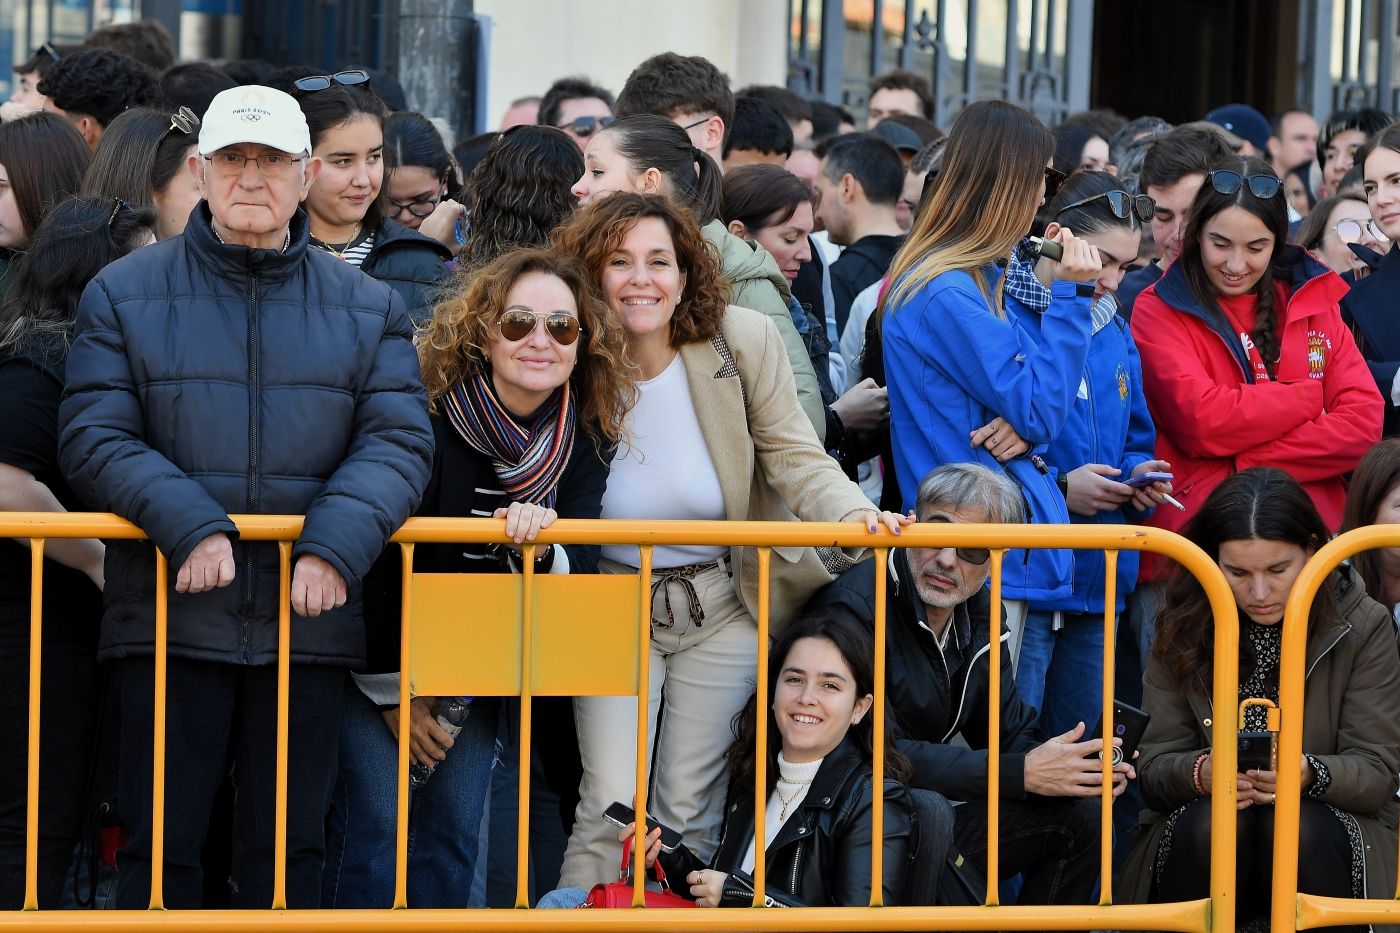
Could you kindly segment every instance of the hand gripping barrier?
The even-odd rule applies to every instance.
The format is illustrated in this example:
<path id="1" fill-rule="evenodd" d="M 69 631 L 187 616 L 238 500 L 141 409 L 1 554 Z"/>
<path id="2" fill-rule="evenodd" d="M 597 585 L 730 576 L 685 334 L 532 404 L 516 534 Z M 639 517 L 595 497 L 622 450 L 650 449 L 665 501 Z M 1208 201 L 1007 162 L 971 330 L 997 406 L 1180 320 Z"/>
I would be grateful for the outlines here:
<path id="1" fill-rule="evenodd" d="M 242 540 L 278 544 L 281 586 L 279 632 L 274 885 L 270 911 L 164 911 L 162 901 L 168 564 L 157 555 L 152 877 L 150 911 L 37 911 L 37 817 L 42 787 L 38 751 L 44 541 L 53 538 L 139 539 L 145 536 L 134 525 L 107 514 L 0 513 L 0 536 L 31 539 L 32 573 L 27 842 L 24 911 L 0 914 L 0 926 L 72 931 L 97 927 L 173 931 L 260 931 L 270 922 L 282 930 L 312 933 L 473 930 L 530 931 L 580 930 L 867 931 L 894 930 L 1159 930 L 1233 933 L 1235 899 L 1234 796 L 1221 781 L 1212 798 L 1212 863 L 1210 897 L 1180 904 L 1118 905 L 1112 904 L 1110 759 L 1102 767 L 1101 836 L 1102 891 L 1099 904 L 1078 906 L 998 905 L 999 796 L 989 792 L 986 905 L 973 907 L 882 907 L 881 884 L 871 884 L 870 906 L 764 910 L 764 860 L 755 862 L 755 909 L 571 911 L 406 909 L 409 683 L 421 695 L 637 695 L 638 723 L 647 723 L 652 548 L 680 544 L 758 547 L 759 599 L 757 670 L 767 671 L 771 547 L 826 546 L 874 549 L 877 619 L 885 618 L 888 548 L 915 546 L 992 548 L 990 643 L 1000 641 L 1001 570 L 1006 548 L 1103 549 L 1106 557 L 1104 670 L 1114 670 L 1115 563 L 1120 550 L 1151 551 L 1175 560 L 1200 580 L 1213 607 L 1216 657 L 1237 657 L 1239 632 L 1234 597 L 1211 559 L 1177 535 L 1150 528 L 1113 526 L 926 525 L 870 536 L 862 526 L 844 523 L 667 522 L 559 520 L 537 542 L 641 546 L 639 575 L 535 575 L 533 545 L 524 546 L 523 574 L 412 574 L 415 544 L 503 542 L 504 522 L 487 519 L 423 518 L 410 520 L 393 538 L 403 553 L 402 653 L 404 658 L 399 710 L 397 862 L 394 908 L 379 910 L 287 910 L 285 893 L 287 741 L 290 626 L 290 556 L 303 519 L 293 516 L 233 516 Z M 1231 774 L 1235 765 L 1237 665 L 1216 664 L 1213 737 L 1218 770 Z M 527 908 L 530 703 L 521 703 L 516 907 Z M 988 788 L 998 788 L 1000 665 L 989 664 L 991 711 L 988 739 Z M 875 735 L 884 736 L 885 625 L 875 625 Z M 883 791 L 878 781 L 873 799 L 872 879 L 882 878 Z M 756 755 L 755 828 L 765 826 L 766 755 Z M 646 731 L 637 729 L 637 809 L 646 809 Z M 1297 786 L 1280 788 L 1280 839 L 1284 838 L 1285 799 L 1291 799 L 1296 851 Z M 1112 676 L 1104 677 L 1104 733 L 1112 735 Z M 634 845 L 635 877 L 642 878 L 642 826 Z M 1291 912 L 1294 894 L 1278 873 L 1276 887 Z M 758 708 L 767 707 L 770 684 L 758 677 Z M 885 750 L 877 740 L 873 771 L 882 775 Z M 766 718 L 758 718 L 757 747 L 766 747 Z M 590 638 L 569 638 L 582 619 Z M 1400 531 L 1378 543 L 1400 545 Z M 636 888 L 633 907 L 641 908 L 643 890 Z"/>

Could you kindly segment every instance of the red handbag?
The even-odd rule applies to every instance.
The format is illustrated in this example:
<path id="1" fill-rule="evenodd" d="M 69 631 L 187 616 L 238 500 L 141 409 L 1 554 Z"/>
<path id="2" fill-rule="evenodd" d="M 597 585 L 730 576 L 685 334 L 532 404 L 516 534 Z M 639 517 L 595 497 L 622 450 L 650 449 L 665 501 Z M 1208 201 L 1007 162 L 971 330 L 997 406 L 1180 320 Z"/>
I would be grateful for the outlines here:
<path id="1" fill-rule="evenodd" d="M 593 908 L 632 908 L 634 887 L 631 881 L 631 863 L 632 841 L 629 837 L 623 844 L 619 880 L 595 885 L 590 891 L 582 907 Z M 649 883 L 644 895 L 644 905 L 648 908 L 692 908 L 696 906 L 694 901 L 673 892 L 670 888 L 661 865 L 657 861 L 654 870 L 660 889 L 655 891 Z"/>

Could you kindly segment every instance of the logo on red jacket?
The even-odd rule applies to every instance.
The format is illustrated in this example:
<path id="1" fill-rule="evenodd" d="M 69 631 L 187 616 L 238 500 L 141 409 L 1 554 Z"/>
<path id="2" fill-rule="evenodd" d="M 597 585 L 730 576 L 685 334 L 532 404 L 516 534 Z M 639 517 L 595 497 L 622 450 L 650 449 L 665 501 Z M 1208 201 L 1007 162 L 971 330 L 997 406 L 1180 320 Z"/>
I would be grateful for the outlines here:
<path id="1" fill-rule="evenodd" d="M 1307 335 L 1308 365 L 1308 377 L 1315 379 L 1324 379 L 1326 374 L 1325 370 L 1327 355 L 1331 348 L 1331 341 L 1325 333 L 1314 330 L 1310 330 Z"/>

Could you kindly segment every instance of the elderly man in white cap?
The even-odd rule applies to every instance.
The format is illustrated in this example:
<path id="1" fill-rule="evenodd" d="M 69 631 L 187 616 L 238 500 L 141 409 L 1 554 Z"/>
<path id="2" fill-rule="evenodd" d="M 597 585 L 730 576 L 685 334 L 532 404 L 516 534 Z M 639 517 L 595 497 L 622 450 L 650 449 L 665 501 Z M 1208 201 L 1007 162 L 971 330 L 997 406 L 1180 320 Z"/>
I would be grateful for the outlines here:
<path id="1" fill-rule="evenodd" d="M 415 509 L 429 475 L 432 440 L 408 316 L 392 290 L 309 246 L 308 221 L 297 206 L 320 169 L 297 102 L 273 88 L 243 86 L 219 93 L 205 115 L 192 168 L 206 199 L 192 212 L 185 234 L 138 251 L 105 269 L 85 290 L 79 308 L 60 417 L 61 463 L 76 492 L 95 510 L 115 512 L 140 526 L 150 541 L 111 542 L 99 656 L 113 663 L 119 680 L 121 728 L 118 791 L 132 838 L 118 853 L 118 907 L 141 908 L 151 901 L 155 549 L 170 561 L 163 903 L 166 908 L 201 907 L 201 853 L 215 793 L 232 759 L 235 788 L 234 906 L 268 908 L 272 894 L 279 583 L 277 545 L 240 541 L 231 513 L 305 514 L 305 523 L 291 553 L 291 659 L 286 906 L 318 907 L 324 849 L 323 823 L 335 777 L 339 713 L 346 671 L 364 659 L 359 582 L 396 528 Z"/>

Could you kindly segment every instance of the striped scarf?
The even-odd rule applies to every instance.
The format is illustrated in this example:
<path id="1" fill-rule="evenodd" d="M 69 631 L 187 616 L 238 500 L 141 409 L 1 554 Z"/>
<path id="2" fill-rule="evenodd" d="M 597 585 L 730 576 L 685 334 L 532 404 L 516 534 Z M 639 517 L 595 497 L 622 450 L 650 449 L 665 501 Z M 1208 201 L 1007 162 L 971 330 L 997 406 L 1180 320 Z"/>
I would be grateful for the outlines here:
<path id="1" fill-rule="evenodd" d="M 499 401 L 485 372 L 479 372 L 452 388 L 445 397 L 445 408 L 448 420 L 469 446 L 492 459 L 495 472 L 509 500 L 529 502 L 552 508 L 556 498 L 557 487 L 572 452 L 577 416 L 568 381 L 552 395 L 538 413 L 531 430 L 521 427 Z"/>

